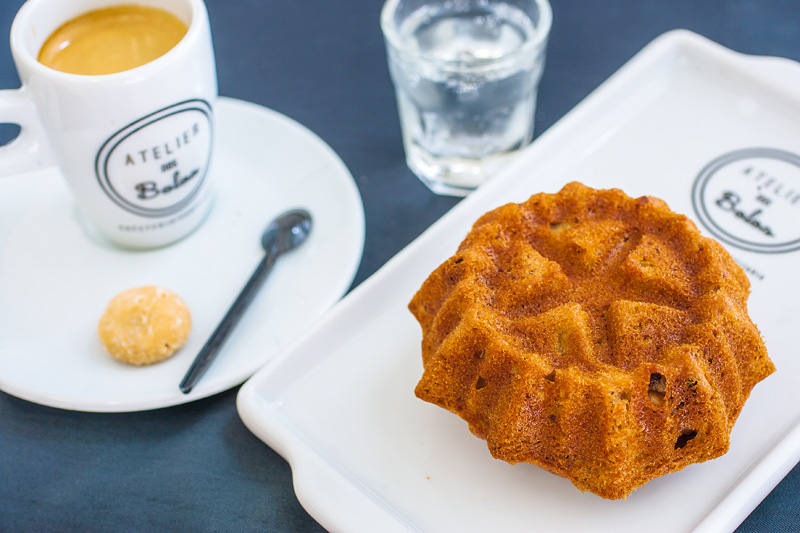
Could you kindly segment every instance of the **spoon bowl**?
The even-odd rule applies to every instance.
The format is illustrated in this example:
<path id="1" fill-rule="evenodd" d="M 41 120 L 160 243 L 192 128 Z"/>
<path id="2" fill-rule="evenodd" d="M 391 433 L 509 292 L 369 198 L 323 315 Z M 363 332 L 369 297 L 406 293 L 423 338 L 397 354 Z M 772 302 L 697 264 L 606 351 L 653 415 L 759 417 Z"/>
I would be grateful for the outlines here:
<path id="1" fill-rule="evenodd" d="M 263 249 L 269 253 L 274 247 L 276 252 L 281 253 L 285 252 L 298 246 L 304 242 L 310 234 L 312 226 L 312 219 L 310 215 L 306 210 L 301 209 L 297 209 L 284 213 L 272 222 L 266 229 L 262 235 L 261 241 Z"/>

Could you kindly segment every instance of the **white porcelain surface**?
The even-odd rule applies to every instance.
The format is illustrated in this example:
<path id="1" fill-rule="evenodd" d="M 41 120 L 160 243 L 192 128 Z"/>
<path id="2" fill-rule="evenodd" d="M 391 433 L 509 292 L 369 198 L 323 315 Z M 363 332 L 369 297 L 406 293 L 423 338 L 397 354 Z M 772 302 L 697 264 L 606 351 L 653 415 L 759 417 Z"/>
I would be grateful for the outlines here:
<path id="1" fill-rule="evenodd" d="M 221 97 L 218 104 L 218 142 L 211 171 L 218 188 L 209 218 L 197 231 L 172 246 L 150 251 L 127 251 L 115 247 L 86 232 L 63 179 L 54 169 L 0 179 L 0 390 L 45 405 L 85 411 L 132 411 L 168 406 L 206 397 L 241 383 L 281 349 L 306 330 L 348 290 L 359 264 L 364 244 L 363 203 L 349 172 L 335 153 L 309 130 L 284 116 L 253 104 Z M 151 284 L 164 285 L 182 296 L 191 310 L 194 323 L 187 345 L 169 360 L 147 367 L 134 367 L 117 362 L 104 353 L 96 333 L 97 323 L 111 297 L 124 289 Z M 307 208 L 315 218 L 311 238 L 299 249 L 281 259 L 213 365 L 189 395 L 182 394 L 177 386 L 193 359 L 261 259 L 260 233 L 278 213 L 294 206 Z"/>
<path id="2" fill-rule="evenodd" d="M 633 197 L 647 194 L 663 198 L 674 209 L 698 220 L 692 204 L 692 185 L 706 165 L 723 154 L 749 147 L 765 147 L 800 154 L 799 65 L 787 60 L 741 56 L 688 32 L 676 31 L 657 39 L 532 145 L 499 176 L 465 200 L 339 303 L 312 332 L 274 359 L 245 384 L 237 397 L 240 414 L 250 430 L 291 462 L 297 495 L 307 510 L 326 528 L 336 531 L 651 531 L 731 531 L 800 459 L 800 390 L 795 381 L 800 372 L 795 336 L 800 308 L 800 251 L 768 255 L 729 246 L 733 256 L 749 269 L 753 286 L 748 309 L 764 336 L 777 372 L 755 387 L 732 433 L 730 451 L 723 457 L 654 480 L 624 500 L 610 501 L 576 490 L 569 482 L 528 464 L 510 465 L 492 458 L 484 442 L 470 433 L 465 422 L 442 409 L 415 399 L 413 391 L 422 371 L 419 328 L 406 305 L 430 271 L 453 253 L 475 219 L 486 211 L 507 202 L 519 202 L 540 191 L 555 192 L 567 181 L 578 180 L 595 187 L 620 187 Z M 779 237 L 800 226 L 799 209 L 774 228 Z M 784 175 L 785 194 L 798 177 L 790 172 Z"/>

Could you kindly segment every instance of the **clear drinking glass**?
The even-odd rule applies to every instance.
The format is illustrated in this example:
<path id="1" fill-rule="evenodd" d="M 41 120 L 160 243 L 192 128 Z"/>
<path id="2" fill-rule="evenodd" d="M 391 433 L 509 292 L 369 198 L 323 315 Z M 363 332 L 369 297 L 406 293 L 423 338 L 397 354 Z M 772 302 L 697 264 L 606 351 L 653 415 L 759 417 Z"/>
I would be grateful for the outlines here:
<path id="1" fill-rule="evenodd" d="M 552 18 L 552 12 L 548 0 L 386 0 L 381 16 L 381 24 L 386 43 L 390 73 L 396 90 L 404 146 L 409 167 L 431 190 L 439 194 L 464 196 L 483 183 L 532 139 L 537 90 L 544 66 L 546 49 Z"/>

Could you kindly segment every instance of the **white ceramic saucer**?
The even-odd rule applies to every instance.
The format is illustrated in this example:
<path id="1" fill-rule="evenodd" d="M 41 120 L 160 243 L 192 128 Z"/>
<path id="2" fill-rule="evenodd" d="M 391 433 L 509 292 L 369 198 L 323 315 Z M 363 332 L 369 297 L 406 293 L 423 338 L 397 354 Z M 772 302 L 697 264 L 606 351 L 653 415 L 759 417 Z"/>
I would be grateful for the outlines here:
<path id="1" fill-rule="evenodd" d="M 55 407 L 85 411 L 118 412 L 158 408 L 203 398 L 242 383 L 282 348 L 310 326 L 348 290 L 361 259 L 364 241 L 364 207 L 351 175 L 336 154 L 312 132 L 282 115 L 250 103 L 220 97 L 217 107 L 217 145 L 210 175 L 215 186 L 215 203 L 206 222 L 186 239 L 163 249 L 141 252 L 122 250 L 105 243 L 87 231 L 56 168 L 0 179 L 0 389 L 23 399 Z M 96 325 L 109 300 L 121 290 L 151 284 L 166 286 L 183 297 L 193 314 L 193 328 L 187 343 L 173 358 L 145 368 L 121 364 L 105 354 L 96 334 Z M 177 386 L 190 364 L 260 260 L 260 233 L 279 212 L 296 206 L 308 209 L 315 219 L 311 238 L 300 248 L 281 259 L 217 359 L 191 393 L 182 395 Z"/>

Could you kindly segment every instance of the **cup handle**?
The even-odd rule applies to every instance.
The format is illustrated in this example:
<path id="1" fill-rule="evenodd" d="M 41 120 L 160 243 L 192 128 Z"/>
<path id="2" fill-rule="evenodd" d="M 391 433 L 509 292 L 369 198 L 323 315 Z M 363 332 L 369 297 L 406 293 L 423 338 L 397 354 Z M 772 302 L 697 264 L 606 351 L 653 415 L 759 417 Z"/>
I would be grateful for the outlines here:
<path id="1" fill-rule="evenodd" d="M 0 90 L 0 123 L 18 124 L 21 129 L 17 138 L 4 146 L 0 146 L 0 177 L 16 174 L 45 167 L 54 164 L 55 160 L 47 139 L 44 128 L 35 105 L 25 86 L 19 89 Z"/>

